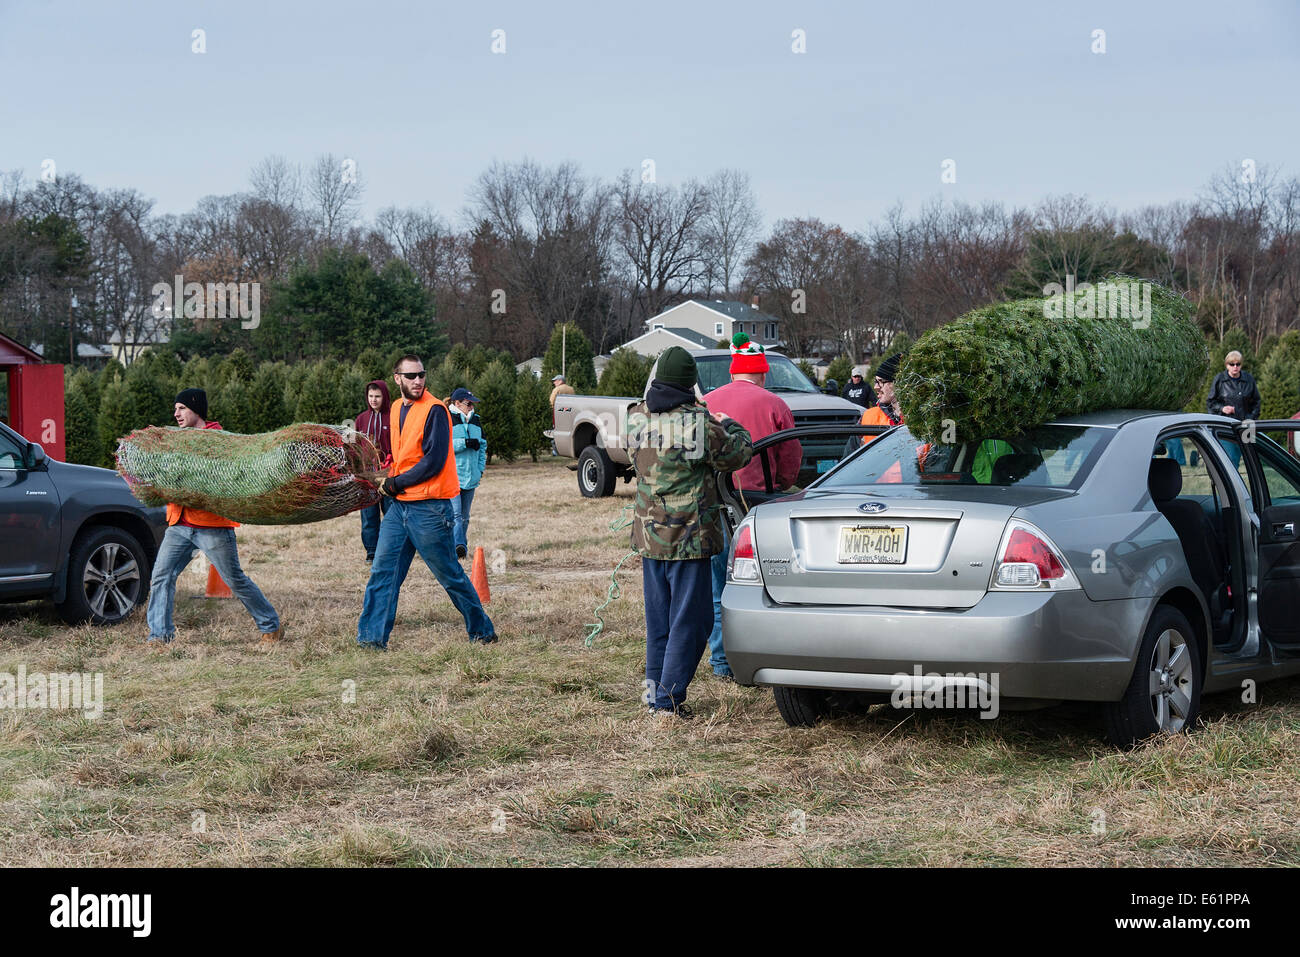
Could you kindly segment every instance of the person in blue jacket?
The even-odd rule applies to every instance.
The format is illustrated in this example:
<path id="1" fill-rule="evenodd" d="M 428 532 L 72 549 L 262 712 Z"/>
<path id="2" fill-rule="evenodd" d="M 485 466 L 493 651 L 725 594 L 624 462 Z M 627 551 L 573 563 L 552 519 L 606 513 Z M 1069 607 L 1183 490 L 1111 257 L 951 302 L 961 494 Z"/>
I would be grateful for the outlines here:
<path id="1" fill-rule="evenodd" d="M 455 456 L 461 493 L 452 502 L 455 519 L 454 539 L 458 558 L 467 556 L 467 529 L 470 518 L 471 503 L 486 466 L 487 456 L 487 444 L 475 406 L 481 401 L 464 387 L 455 389 L 450 398 L 450 410 L 452 425 L 452 445 Z"/>

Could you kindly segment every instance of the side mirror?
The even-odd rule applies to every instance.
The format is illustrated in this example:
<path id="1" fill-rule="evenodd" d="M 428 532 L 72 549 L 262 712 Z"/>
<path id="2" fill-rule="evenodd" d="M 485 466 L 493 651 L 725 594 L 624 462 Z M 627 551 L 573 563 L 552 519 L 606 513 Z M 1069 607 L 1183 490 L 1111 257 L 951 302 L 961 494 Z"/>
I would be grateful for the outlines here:
<path id="1" fill-rule="evenodd" d="M 29 447 L 29 455 L 32 470 L 42 470 L 46 467 L 47 456 L 43 448 L 40 444 L 34 443 Z"/>
<path id="2" fill-rule="evenodd" d="M 839 383 L 834 379 L 827 379 L 823 386 L 823 393 L 830 395 L 838 395 L 840 391 Z"/>

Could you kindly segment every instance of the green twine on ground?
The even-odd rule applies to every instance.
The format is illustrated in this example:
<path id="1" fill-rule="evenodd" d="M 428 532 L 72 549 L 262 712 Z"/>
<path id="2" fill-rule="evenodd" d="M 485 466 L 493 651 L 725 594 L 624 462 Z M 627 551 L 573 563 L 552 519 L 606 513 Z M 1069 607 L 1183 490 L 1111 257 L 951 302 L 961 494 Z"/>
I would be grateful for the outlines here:
<path id="1" fill-rule="evenodd" d="M 605 628 L 605 622 L 600 612 L 621 595 L 621 591 L 617 578 L 618 571 L 627 560 L 638 554 L 634 549 L 630 549 L 616 565 L 612 571 L 606 599 L 594 609 L 595 622 L 586 625 L 590 630 L 585 639 L 585 647 L 591 647 L 595 639 Z M 626 513 L 634 507 L 634 503 L 630 503 L 622 509 L 620 515 L 610 522 L 608 527 L 611 532 L 616 532 L 629 527 L 633 523 Z"/>

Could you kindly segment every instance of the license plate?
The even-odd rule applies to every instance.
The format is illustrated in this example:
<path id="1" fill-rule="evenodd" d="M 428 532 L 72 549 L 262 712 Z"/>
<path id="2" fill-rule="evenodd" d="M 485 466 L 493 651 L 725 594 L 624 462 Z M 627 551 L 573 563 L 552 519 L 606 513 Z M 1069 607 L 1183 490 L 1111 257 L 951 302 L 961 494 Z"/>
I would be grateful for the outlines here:
<path id="1" fill-rule="evenodd" d="M 906 562 L 907 526 L 861 525 L 841 526 L 838 555 L 838 562 L 842 564 L 900 564 Z"/>
<path id="2" fill-rule="evenodd" d="M 838 463 L 838 459 L 823 459 L 816 462 L 816 469 L 818 474 L 824 473 L 830 470 Z"/>

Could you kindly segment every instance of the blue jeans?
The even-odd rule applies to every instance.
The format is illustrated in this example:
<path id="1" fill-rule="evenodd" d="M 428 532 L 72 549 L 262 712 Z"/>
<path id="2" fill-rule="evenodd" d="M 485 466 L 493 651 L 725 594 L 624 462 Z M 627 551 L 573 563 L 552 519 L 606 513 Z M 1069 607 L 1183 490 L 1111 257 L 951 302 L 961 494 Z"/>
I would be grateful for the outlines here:
<path id="1" fill-rule="evenodd" d="M 412 502 L 393 500 L 381 523 L 376 553 L 364 597 L 357 638 L 359 644 L 386 648 L 394 624 L 400 589 L 408 573 L 417 552 L 433 573 L 463 617 L 471 640 L 491 640 L 495 638 L 494 626 L 482 607 L 476 591 L 456 558 L 453 542 L 454 514 L 450 500 L 429 499 Z"/>
<path id="2" fill-rule="evenodd" d="M 377 546 L 380 524 L 383 516 L 388 510 L 390 499 L 384 495 L 379 504 L 360 510 L 361 524 L 361 535 L 364 549 L 368 558 L 373 558 Z"/>
<path id="3" fill-rule="evenodd" d="M 459 496 L 450 500 L 452 504 L 455 517 L 455 526 L 454 533 L 455 545 L 467 547 L 467 529 L 470 519 L 470 511 L 476 488 L 462 489 Z"/>
<path id="4" fill-rule="evenodd" d="M 167 528 L 154 565 L 150 585 L 151 593 L 146 615 L 149 631 L 149 640 L 168 642 L 174 638 L 173 612 L 177 579 L 191 560 L 196 549 L 202 552 L 252 617 L 262 633 L 274 632 L 281 626 L 278 615 L 256 584 L 246 576 L 239 563 L 235 532 L 230 528 L 195 528 L 182 525 L 172 525 Z"/>
<path id="5" fill-rule="evenodd" d="M 710 665 L 716 675 L 731 676 L 732 673 L 726 658 L 723 644 L 721 595 L 726 581 L 727 550 L 710 558 L 713 610 L 713 626 L 708 641 L 710 652 Z M 724 529 L 724 548 L 729 546 L 729 536 Z"/>
<path id="6" fill-rule="evenodd" d="M 642 558 L 647 639 L 646 650 L 646 677 L 655 690 L 653 708 L 671 710 L 685 701 L 687 687 L 697 669 L 708 640 L 710 595 L 711 590 L 709 558 L 672 561 Z"/>

